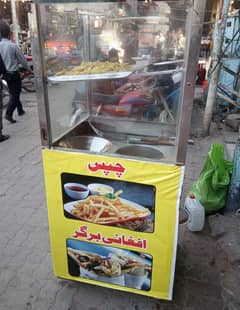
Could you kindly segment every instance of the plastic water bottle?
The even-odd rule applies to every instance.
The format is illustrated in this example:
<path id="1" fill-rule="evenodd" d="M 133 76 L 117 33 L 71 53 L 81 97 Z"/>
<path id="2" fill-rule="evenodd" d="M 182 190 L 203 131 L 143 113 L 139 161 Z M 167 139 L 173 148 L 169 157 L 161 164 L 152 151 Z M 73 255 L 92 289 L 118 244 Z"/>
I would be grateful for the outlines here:
<path id="1" fill-rule="evenodd" d="M 199 231 L 200 231 L 203 229 L 205 220 L 205 210 L 204 208 L 199 201 L 195 196 L 194 194 L 190 194 L 190 195 L 186 197 L 184 207 L 184 209 L 188 215 L 188 220 L 187 225 L 189 230 L 194 232 Z"/>

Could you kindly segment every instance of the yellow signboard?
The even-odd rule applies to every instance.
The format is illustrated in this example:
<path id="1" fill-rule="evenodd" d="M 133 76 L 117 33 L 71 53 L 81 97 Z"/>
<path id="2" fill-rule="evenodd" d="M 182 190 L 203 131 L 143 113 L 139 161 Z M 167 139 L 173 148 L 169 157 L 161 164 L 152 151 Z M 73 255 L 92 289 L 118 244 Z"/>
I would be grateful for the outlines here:
<path id="1" fill-rule="evenodd" d="M 183 167 L 168 164 L 164 164 L 96 155 L 52 150 L 43 150 L 43 157 L 49 220 L 50 234 L 54 271 L 57 277 L 79 281 L 163 299 L 171 299 L 175 266 L 177 240 L 178 210 L 183 174 Z"/>

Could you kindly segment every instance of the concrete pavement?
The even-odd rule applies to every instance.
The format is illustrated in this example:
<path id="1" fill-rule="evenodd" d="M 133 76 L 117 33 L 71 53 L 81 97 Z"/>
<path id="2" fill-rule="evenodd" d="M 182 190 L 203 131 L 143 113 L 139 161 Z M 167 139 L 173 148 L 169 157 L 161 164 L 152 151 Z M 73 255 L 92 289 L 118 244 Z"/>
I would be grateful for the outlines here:
<path id="1" fill-rule="evenodd" d="M 0 310 L 118 310 L 122 309 L 131 310 L 205 310 L 238 309 L 236 308 L 228 308 L 224 303 L 219 270 L 216 262 L 219 256 L 215 240 L 212 236 L 207 223 L 203 232 L 196 234 L 191 233 L 186 229 L 186 224 L 180 225 L 178 252 L 174 291 L 174 300 L 170 302 L 163 302 L 159 300 L 85 284 L 58 279 L 53 276 L 49 241 L 47 213 L 42 166 L 40 141 L 35 94 L 22 93 L 26 115 L 17 118 L 17 124 L 10 124 L 4 121 L 4 132 L 11 135 L 10 139 L 0 144 L 0 289 Z M 221 138 L 217 135 L 210 138 L 202 139 L 196 138 L 195 145 L 189 147 L 183 198 L 194 180 L 198 177 L 204 159 L 211 143 Z M 194 135 L 198 135 L 198 126 Z M 196 122 L 198 114 L 196 113 Z"/>

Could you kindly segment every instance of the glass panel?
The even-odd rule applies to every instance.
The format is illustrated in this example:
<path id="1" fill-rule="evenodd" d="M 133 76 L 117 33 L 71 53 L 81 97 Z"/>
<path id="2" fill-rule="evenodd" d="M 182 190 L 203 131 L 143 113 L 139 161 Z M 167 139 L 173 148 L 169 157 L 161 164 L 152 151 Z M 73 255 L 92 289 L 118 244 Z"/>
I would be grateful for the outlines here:
<path id="1" fill-rule="evenodd" d="M 121 147 L 120 154 L 128 156 L 141 156 L 134 154 L 133 145 L 140 144 L 147 146 L 155 146 L 164 145 L 165 152 L 164 157 L 167 161 L 175 161 L 175 141 L 179 107 L 181 103 L 182 82 L 184 77 L 186 42 L 186 24 L 189 1 L 130 1 L 126 2 L 83 2 L 48 4 L 40 4 L 41 26 L 44 46 L 45 68 L 48 80 L 48 96 L 52 136 L 54 142 L 73 128 L 78 127 L 77 134 L 82 135 L 87 132 L 81 129 L 81 124 L 87 123 L 89 127 L 87 134 L 97 135 L 110 140 L 113 146 L 108 152 L 115 153 Z M 122 151 L 122 147 L 131 144 L 131 151 Z M 143 152 L 143 156 L 150 157 L 149 153 Z M 66 147 L 70 147 L 68 143 L 62 143 Z M 138 154 L 142 152 L 138 149 Z"/>

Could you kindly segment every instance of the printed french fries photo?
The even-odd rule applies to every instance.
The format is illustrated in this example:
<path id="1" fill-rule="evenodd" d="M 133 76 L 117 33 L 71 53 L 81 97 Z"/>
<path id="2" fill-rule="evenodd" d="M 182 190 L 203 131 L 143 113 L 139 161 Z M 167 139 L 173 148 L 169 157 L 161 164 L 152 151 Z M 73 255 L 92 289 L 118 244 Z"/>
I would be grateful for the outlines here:
<path id="1" fill-rule="evenodd" d="M 63 200 L 63 206 L 66 217 L 102 225 L 109 225 L 124 228 L 135 231 L 152 232 L 154 227 L 154 197 L 155 187 L 120 181 L 113 181 L 99 178 L 89 177 L 78 175 L 69 175 L 65 173 L 62 176 Z M 66 187 L 66 184 L 71 184 L 71 195 Z M 76 192 L 76 197 L 82 197 L 82 199 L 74 199 L 74 189 Z M 144 197 L 141 193 L 145 193 Z"/>

